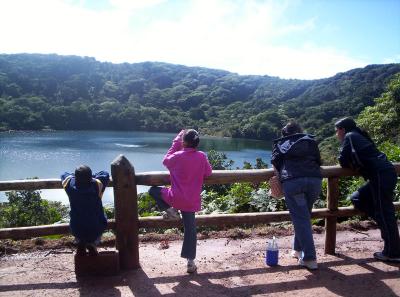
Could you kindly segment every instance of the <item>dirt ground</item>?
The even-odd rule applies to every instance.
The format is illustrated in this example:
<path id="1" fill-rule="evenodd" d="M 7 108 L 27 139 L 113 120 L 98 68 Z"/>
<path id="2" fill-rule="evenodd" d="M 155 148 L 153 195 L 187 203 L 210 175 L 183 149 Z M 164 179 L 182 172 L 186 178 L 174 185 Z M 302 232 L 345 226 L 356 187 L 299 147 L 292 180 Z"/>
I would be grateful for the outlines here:
<path id="1" fill-rule="evenodd" d="M 279 243 L 279 266 L 269 267 L 265 265 L 266 238 L 272 234 L 264 231 L 250 232 L 236 229 L 218 236 L 214 234 L 199 233 L 197 256 L 198 272 L 192 275 L 186 273 L 185 260 L 179 257 L 182 240 L 171 240 L 173 236 L 163 241 L 143 238 L 140 245 L 140 257 L 141 269 L 130 271 L 122 271 L 118 275 L 109 277 L 76 277 L 74 270 L 74 256 L 72 247 L 64 244 L 50 246 L 36 241 L 34 245 L 39 248 L 20 248 L 19 252 L 3 243 L 0 247 L 3 251 L 0 260 L 0 296 L 121 296 L 284 296 L 381 296 L 400 296 L 400 264 L 391 264 L 379 262 L 373 259 L 372 254 L 382 248 L 379 230 L 362 228 L 357 230 L 350 228 L 343 228 L 337 234 L 336 256 L 324 255 L 324 235 L 321 229 L 316 228 L 314 236 L 316 244 L 319 267 L 318 271 L 309 271 L 298 266 L 295 259 L 290 258 L 291 235 L 286 232 L 277 232 Z M 112 250 L 112 247 L 103 246 L 101 250 Z"/>

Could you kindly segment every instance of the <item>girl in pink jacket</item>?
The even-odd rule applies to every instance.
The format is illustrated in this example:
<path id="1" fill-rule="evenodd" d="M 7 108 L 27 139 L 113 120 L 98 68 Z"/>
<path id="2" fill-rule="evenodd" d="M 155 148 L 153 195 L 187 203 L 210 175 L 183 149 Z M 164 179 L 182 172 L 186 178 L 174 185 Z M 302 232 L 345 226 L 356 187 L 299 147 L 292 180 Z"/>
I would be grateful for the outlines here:
<path id="1" fill-rule="evenodd" d="M 178 210 L 180 210 L 182 215 L 184 226 L 184 237 L 181 254 L 182 257 L 187 259 L 187 273 L 194 273 L 197 269 L 194 260 L 196 256 L 196 249 L 197 239 L 195 217 L 195 212 L 201 210 L 201 199 L 200 195 L 204 178 L 212 174 L 212 169 L 205 153 L 197 150 L 200 138 L 197 131 L 192 129 L 181 130 L 174 140 L 171 147 L 168 151 L 163 160 L 163 165 L 167 167 L 170 173 L 171 188 L 159 187 L 151 187 L 149 193 L 156 201 L 158 206 L 161 210 L 166 211 L 163 218 L 170 219 L 179 219 L 180 217 Z"/>

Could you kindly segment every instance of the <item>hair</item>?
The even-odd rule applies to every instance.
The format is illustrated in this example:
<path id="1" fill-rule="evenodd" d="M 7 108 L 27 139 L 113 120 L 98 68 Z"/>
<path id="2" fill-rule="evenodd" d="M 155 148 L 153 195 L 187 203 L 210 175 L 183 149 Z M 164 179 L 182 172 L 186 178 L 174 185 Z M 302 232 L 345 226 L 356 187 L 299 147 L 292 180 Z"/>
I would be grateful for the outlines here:
<path id="1" fill-rule="evenodd" d="M 349 117 L 345 117 L 335 122 L 335 127 L 340 129 L 344 129 L 345 131 L 345 133 L 353 132 L 353 131 L 358 133 L 362 135 L 368 139 L 369 141 L 374 142 L 366 131 L 358 127 L 356 123 L 353 119 Z"/>
<path id="2" fill-rule="evenodd" d="M 79 188 L 86 187 L 90 185 L 92 178 L 92 171 L 90 167 L 86 165 L 79 165 L 75 170 L 75 176 L 76 186 Z"/>
<path id="3" fill-rule="evenodd" d="M 199 135 L 197 131 L 193 129 L 188 129 L 184 131 L 183 140 L 185 142 L 186 146 L 192 148 L 196 148 L 199 144 L 200 140 Z"/>
<path id="4" fill-rule="evenodd" d="M 290 136 L 290 135 L 298 133 L 302 133 L 303 131 L 300 125 L 294 121 L 290 121 L 282 128 L 281 132 L 282 136 Z"/>

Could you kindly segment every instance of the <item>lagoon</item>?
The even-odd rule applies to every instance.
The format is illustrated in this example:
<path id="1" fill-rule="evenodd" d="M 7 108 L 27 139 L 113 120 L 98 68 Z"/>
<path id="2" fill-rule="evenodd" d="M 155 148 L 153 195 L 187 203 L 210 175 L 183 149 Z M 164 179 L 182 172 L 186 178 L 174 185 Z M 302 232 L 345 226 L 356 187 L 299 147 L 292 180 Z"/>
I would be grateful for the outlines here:
<path id="1" fill-rule="evenodd" d="M 90 166 L 94 172 L 102 170 L 110 171 L 110 163 L 120 154 L 124 154 L 135 168 L 135 172 L 167 170 L 161 163 L 164 156 L 176 134 L 166 133 L 143 132 L 109 131 L 17 131 L 0 133 L 0 180 L 11 180 L 37 177 L 41 179 L 50 178 L 59 178 L 60 174 L 66 171 L 72 173 L 77 165 L 86 164 Z M 257 157 L 269 164 L 271 152 L 271 142 L 242 139 L 211 137 L 202 136 L 199 149 L 205 152 L 214 150 L 225 153 L 229 159 L 234 161 L 233 168 L 242 168 L 244 161 L 254 164 Z M 58 201 L 68 205 L 68 198 L 62 190 L 41 190 L 41 196 L 45 199 Z M 105 203 L 113 203 L 113 197 L 112 188 L 107 188 L 103 198 Z M 0 202 L 7 200 L 4 192 L 0 192 Z M 140 186 L 138 192 L 146 191 L 148 187 Z"/>

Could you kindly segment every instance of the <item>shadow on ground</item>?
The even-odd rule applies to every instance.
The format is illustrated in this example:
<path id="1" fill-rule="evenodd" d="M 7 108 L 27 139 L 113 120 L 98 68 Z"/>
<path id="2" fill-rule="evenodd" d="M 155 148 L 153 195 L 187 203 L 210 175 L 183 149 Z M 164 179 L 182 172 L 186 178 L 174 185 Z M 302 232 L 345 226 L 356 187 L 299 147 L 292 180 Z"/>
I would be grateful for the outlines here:
<path id="1" fill-rule="evenodd" d="M 397 296 L 386 282 L 399 281 L 400 277 L 400 265 L 377 262 L 373 259 L 357 259 L 339 254 L 330 261 L 319 264 L 319 270 L 305 273 L 294 279 L 290 277 L 289 273 L 303 268 L 294 265 L 278 266 L 273 268 L 259 267 L 261 268 L 233 270 L 209 273 L 201 271 L 193 275 L 174 275 L 151 277 L 142 269 L 122 272 L 117 276 L 109 277 L 92 277 L 80 278 L 76 281 L 39 283 L 4 285 L 0 286 L 0 295 L 18 291 L 25 295 L 32 293 L 36 290 L 46 290 L 51 294 L 52 290 L 65 290 L 65 296 L 69 296 L 68 292 L 72 289 L 79 292 L 79 296 L 168 296 L 205 296 L 247 296 L 272 294 L 276 296 L 290 295 L 305 290 L 308 296 L 315 296 L 322 292 L 345 296 Z M 352 266 L 351 272 L 345 268 Z M 284 274 L 289 274 L 285 279 Z M 280 279 L 283 274 L 284 280 Z"/>

